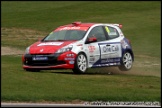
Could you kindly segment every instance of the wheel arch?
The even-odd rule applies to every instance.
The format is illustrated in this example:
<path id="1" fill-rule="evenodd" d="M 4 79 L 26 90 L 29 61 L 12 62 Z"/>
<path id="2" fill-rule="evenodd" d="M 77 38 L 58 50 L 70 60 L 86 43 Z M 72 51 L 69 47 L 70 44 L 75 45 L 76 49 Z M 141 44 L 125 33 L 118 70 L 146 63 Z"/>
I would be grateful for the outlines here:
<path id="1" fill-rule="evenodd" d="M 81 52 L 78 53 L 75 60 L 74 67 L 73 69 L 72 69 L 74 73 L 81 74 L 85 72 L 86 72 L 88 66 L 88 62 L 86 53 L 81 51 Z M 85 64 L 86 68 L 85 67 L 86 71 L 85 69 L 84 71 L 80 69 L 78 63 L 77 64 L 77 59 L 79 56 L 80 55 L 84 55 L 85 59 L 86 57 L 87 67 Z"/>
<path id="2" fill-rule="evenodd" d="M 87 60 L 87 65 L 88 67 L 89 63 L 87 55 L 85 52 L 82 51 L 80 52 L 76 55 L 82 54 L 80 53 L 84 54 Z"/>
<path id="3" fill-rule="evenodd" d="M 120 60 L 120 64 L 121 63 L 118 67 L 121 71 L 127 71 L 131 69 L 132 68 L 132 64 L 134 60 L 134 55 L 132 50 L 131 49 L 127 49 L 122 52 L 122 56 Z M 129 68 L 127 68 L 127 67 L 123 61 L 123 57 L 126 55 L 123 55 L 127 53 L 129 53 L 132 57 L 131 67 Z M 126 62 L 127 62 L 127 61 L 126 60 Z"/>
<path id="4" fill-rule="evenodd" d="M 81 54 L 81 53 L 85 55 L 86 57 L 87 58 L 88 58 L 86 53 L 82 51 L 77 54 L 77 55 Z"/>
<path id="5" fill-rule="evenodd" d="M 127 49 L 123 51 L 122 55 L 122 57 L 124 53 L 129 52 L 131 54 L 133 62 L 134 60 L 134 55 L 132 50 L 131 49 Z"/>

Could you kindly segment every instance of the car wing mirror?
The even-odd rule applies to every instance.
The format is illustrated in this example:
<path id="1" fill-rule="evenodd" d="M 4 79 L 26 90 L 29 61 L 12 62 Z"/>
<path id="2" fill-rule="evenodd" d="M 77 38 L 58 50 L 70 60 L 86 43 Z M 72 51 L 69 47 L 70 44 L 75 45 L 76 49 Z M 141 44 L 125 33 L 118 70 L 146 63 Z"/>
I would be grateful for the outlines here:
<path id="1" fill-rule="evenodd" d="M 95 37 L 92 37 L 88 38 L 88 39 L 86 43 L 88 43 L 97 42 L 97 38 Z"/>

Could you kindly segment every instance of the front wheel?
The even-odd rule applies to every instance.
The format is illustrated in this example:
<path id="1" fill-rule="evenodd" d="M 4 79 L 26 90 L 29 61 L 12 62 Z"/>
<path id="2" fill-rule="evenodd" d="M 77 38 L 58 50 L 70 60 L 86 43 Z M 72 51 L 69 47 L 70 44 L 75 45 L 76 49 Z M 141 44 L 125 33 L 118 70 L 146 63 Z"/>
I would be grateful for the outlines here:
<path id="1" fill-rule="evenodd" d="M 87 68 L 87 59 L 85 55 L 86 54 L 81 53 L 79 54 L 78 55 L 75 61 L 73 72 L 77 74 L 81 74 L 86 72 Z"/>
<path id="2" fill-rule="evenodd" d="M 132 55 L 128 52 L 124 53 L 124 54 L 121 61 L 121 65 L 119 67 L 120 70 L 123 71 L 127 71 L 131 69 L 133 64 L 133 62 Z"/>

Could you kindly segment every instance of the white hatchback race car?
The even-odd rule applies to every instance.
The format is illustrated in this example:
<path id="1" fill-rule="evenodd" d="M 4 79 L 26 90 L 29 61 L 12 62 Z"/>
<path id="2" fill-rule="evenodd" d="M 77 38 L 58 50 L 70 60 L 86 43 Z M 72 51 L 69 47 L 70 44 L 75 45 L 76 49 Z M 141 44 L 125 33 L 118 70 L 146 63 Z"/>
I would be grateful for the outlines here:
<path id="1" fill-rule="evenodd" d="M 126 71 L 131 69 L 133 64 L 134 58 L 134 56 L 130 42 L 124 35 L 122 31 L 121 32 L 122 25 L 120 24 L 108 24 L 92 23 L 88 23 L 74 22 L 74 23 L 58 27 L 43 39 L 31 45 L 27 48 L 25 53 L 22 57 L 23 67 L 26 71 L 37 71 L 49 69 L 72 69 L 74 73 L 85 73 L 89 67 L 90 68 L 101 67 L 118 66 L 121 71 Z"/>

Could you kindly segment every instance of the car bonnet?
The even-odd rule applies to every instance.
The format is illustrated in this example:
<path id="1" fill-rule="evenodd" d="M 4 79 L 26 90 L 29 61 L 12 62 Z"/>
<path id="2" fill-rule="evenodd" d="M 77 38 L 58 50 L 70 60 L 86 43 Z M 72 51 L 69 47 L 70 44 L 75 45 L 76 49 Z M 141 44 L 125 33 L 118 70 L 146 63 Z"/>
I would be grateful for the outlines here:
<path id="1" fill-rule="evenodd" d="M 56 41 L 54 42 L 37 42 L 32 45 L 31 45 L 29 50 L 30 54 L 50 54 L 55 53 L 55 52 L 63 47 L 75 42 L 77 41 Z"/>

